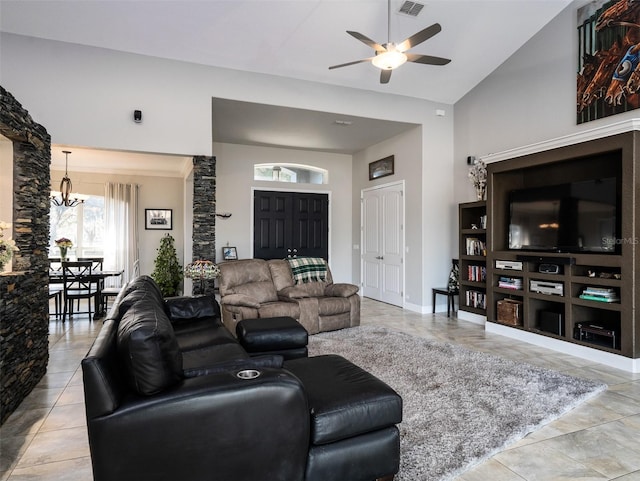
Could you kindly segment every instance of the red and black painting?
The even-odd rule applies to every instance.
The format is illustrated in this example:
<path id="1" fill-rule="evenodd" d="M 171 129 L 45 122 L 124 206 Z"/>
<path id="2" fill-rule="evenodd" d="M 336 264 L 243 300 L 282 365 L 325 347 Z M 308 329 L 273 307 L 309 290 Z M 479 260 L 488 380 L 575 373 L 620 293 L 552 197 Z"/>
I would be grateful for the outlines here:
<path id="1" fill-rule="evenodd" d="M 598 0 L 578 10 L 578 35 L 579 41 L 577 87 L 577 124 L 637 109 L 640 105 L 640 0 L 622 0 L 604 1 Z"/>

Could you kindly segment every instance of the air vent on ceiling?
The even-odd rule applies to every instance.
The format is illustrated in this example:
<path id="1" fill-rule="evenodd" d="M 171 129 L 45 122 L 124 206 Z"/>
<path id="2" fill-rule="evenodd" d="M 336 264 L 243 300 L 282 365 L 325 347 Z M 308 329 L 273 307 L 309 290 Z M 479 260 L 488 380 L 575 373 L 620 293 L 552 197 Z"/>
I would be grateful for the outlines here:
<path id="1" fill-rule="evenodd" d="M 419 3 L 406 0 L 401 6 L 399 10 L 399 13 L 415 17 L 417 17 L 421 11 L 424 7 L 424 4 Z"/>

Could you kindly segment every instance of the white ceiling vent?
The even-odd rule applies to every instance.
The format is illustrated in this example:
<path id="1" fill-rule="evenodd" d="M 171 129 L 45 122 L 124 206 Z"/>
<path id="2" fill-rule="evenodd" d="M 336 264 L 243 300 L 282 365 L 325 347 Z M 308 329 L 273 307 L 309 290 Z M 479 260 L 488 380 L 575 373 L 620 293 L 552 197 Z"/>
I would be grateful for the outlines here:
<path id="1" fill-rule="evenodd" d="M 424 7 L 424 4 L 406 0 L 401 6 L 398 13 L 408 15 L 416 18 Z"/>

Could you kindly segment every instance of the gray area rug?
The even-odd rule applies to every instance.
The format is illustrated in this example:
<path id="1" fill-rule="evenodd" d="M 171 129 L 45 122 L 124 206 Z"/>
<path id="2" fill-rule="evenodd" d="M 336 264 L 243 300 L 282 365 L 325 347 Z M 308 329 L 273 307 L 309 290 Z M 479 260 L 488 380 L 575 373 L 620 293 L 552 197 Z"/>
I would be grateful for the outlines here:
<path id="1" fill-rule="evenodd" d="M 482 353 L 445 343 L 418 338 L 390 329 L 368 326 L 363 326 L 309 336 L 309 355 L 338 354 L 367 370 L 394 388 L 403 397 L 403 421 L 399 427 L 401 436 L 401 467 L 395 481 L 436 481 L 449 480 L 572 409 L 580 403 L 606 389 L 606 385 Z"/>

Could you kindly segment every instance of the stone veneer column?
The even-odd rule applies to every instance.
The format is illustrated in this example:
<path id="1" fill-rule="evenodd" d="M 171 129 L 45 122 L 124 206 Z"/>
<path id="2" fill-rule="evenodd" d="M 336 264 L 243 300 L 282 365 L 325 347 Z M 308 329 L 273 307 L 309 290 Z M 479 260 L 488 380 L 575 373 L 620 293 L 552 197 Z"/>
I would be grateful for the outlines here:
<path id="1" fill-rule="evenodd" d="M 50 137 L 45 128 L 34 122 L 29 114 L 12 95 L 0 86 L 0 133 L 13 142 L 13 219 L 2 219 L 13 223 L 13 237 L 19 249 L 13 260 L 13 272 L 0 274 L 0 423 L 4 422 L 30 392 L 45 374 L 48 361 L 48 263 L 50 167 L 51 158 Z"/>
<path id="2" fill-rule="evenodd" d="M 215 174 L 216 158 L 207 156 L 194 156 L 193 161 L 193 183 L 194 187 L 193 198 L 193 260 L 210 260 L 215 262 L 216 258 L 215 250 L 216 212 L 216 178 Z M 200 284 L 199 280 L 193 280 L 193 295 L 208 293 L 214 293 L 214 280 L 204 282 L 204 292 L 200 292 Z"/>

